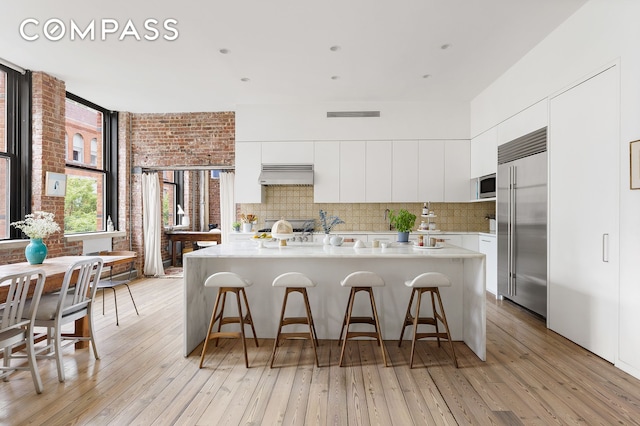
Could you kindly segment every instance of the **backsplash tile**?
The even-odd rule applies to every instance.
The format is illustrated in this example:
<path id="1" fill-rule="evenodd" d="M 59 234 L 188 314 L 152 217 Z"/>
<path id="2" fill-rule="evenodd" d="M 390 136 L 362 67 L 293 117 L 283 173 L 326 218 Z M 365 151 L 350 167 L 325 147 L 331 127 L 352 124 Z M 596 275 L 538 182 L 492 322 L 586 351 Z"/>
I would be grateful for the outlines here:
<path id="1" fill-rule="evenodd" d="M 316 231 L 320 231 L 319 214 L 320 209 L 327 211 L 331 216 L 336 215 L 346 222 L 335 227 L 335 231 L 389 231 L 389 224 L 385 217 L 385 209 L 393 210 L 406 209 L 418 216 L 414 230 L 420 223 L 421 219 L 422 203 L 313 203 L 313 187 L 303 186 L 280 187 L 276 186 L 266 187 L 265 202 L 258 204 L 240 204 L 240 213 L 249 214 L 254 214 L 258 216 L 258 229 L 263 227 L 265 219 L 278 219 L 282 218 L 297 219 L 316 218 Z M 431 210 L 438 216 L 434 221 L 439 229 L 443 231 L 474 232 L 489 232 L 489 222 L 485 216 L 495 215 L 495 201 L 489 201 L 472 203 L 431 203 Z"/>

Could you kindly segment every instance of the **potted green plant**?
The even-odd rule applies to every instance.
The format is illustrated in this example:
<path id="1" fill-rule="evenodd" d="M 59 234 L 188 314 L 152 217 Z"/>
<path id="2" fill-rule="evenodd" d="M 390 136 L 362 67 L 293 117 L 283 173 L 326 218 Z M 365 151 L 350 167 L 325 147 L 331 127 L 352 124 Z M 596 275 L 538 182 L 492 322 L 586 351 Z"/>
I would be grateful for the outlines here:
<path id="1" fill-rule="evenodd" d="M 389 215 L 390 224 L 397 230 L 398 234 L 398 242 L 408 242 L 409 234 L 413 227 L 417 216 L 415 214 L 411 213 L 405 209 L 400 209 L 397 214 L 392 210 Z"/>
<path id="2" fill-rule="evenodd" d="M 233 222 L 232 225 L 232 227 L 235 232 L 239 232 L 240 230 L 241 223 L 239 222 Z"/>

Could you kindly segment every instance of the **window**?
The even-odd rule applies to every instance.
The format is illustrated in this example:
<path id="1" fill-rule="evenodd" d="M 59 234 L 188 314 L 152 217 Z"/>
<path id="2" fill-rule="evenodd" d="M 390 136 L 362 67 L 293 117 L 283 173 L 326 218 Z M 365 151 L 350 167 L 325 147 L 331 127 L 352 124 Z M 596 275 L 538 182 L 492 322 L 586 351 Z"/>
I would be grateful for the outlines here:
<path id="1" fill-rule="evenodd" d="M 21 73 L 17 71 L 0 65 L 0 239 L 21 238 L 21 232 L 9 226 L 11 222 L 20 220 L 30 211 L 31 197 L 31 72 Z"/>
<path id="2" fill-rule="evenodd" d="M 65 234 L 105 231 L 109 215 L 117 228 L 117 114 L 67 93 L 65 118 L 66 134 L 73 135 L 70 146 L 67 138 L 67 162 L 65 170 L 67 177 L 67 184 L 65 200 L 65 217 L 64 230 Z"/>
<path id="3" fill-rule="evenodd" d="M 162 174 L 163 187 L 162 212 L 163 224 L 165 227 L 179 225 L 181 221 L 181 217 L 178 214 L 178 205 L 183 206 L 183 171 L 163 171 Z"/>

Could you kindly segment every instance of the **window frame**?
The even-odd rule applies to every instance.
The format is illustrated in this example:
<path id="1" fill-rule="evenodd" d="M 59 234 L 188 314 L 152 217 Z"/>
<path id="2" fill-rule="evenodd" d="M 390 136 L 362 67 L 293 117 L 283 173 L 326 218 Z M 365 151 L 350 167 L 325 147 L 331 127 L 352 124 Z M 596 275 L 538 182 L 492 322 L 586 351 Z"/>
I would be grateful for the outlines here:
<path id="1" fill-rule="evenodd" d="M 102 145 L 103 155 L 103 166 L 102 170 L 91 167 L 80 165 L 72 159 L 67 159 L 65 154 L 65 168 L 88 171 L 92 173 L 102 172 L 104 176 L 104 183 L 105 187 L 104 194 L 104 218 L 103 222 L 104 226 L 102 230 L 92 231 L 95 232 L 106 232 L 106 228 L 107 218 L 110 216 L 115 229 L 119 229 L 118 224 L 118 203 L 119 199 L 118 180 L 118 115 L 117 111 L 109 110 L 71 93 L 66 91 L 66 98 L 82 105 L 93 109 L 102 113 L 102 117 L 103 141 Z M 69 147 L 65 145 L 65 151 Z"/>
<path id="2" fill-rule="evenodd" d="M 32 163 L 32 148 L 31 144 L 32 134 L 32 74 L 29 70 L 22 72 L 0 64 L 0 69 L 7 75 L 6 88 L 6 127 L 7 151 L 0 154 L 4 158 L 9 158 L 10 167 L 9 178 L 9 189 L 12 195 L 9 204 L 8 223 L 22 220 L 26 214 L 31 213 Z M 14 227 L 9 226 L 7 237 L 2 240 L 23 239 L 22 232 Z"/>
<path id="3" fill-rule="evenodd" d="M 174 223 L 166 226 L 178 226 L 182 223 L 178 223 L 178 211 L 177 206 L 180 205 L 184 210 L 184 171 L 180 170 L 173 170 L 173 181 L 168 181 L 164 179 L 164 175 L 160 172 L 163 177 L 162 181 L 162 185 L 174 185 L 175 202 L 173 206 L 173 213 Z"/>

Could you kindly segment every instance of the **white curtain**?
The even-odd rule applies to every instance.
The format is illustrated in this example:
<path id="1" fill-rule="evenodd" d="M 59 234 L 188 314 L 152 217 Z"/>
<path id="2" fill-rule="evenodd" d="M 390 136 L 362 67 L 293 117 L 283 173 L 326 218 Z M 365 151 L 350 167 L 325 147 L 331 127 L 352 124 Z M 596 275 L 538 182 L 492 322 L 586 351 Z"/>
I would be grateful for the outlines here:
<path id="1" fill-rule="evenodd" d="M 234 193 L 235 174 L 231 172 L 220 172 L 220 228 L 222 232 L 221 238 L 223 243 L 227 243 L 229 240 L 229 235 L 232 228 L 232 223 L 236 221 L 236 209 Z"/>
<path id="2" fill-rule="evenodd" d="M 144 264 L 144 275 L 149 276 L 160 276 L 164 274 L 161 251 L 162 223 L 162 217 L 161 190 L 158 173 L 154 172 L 152 173 L 143 173 L 142 178 L 143 218 Z"/>

